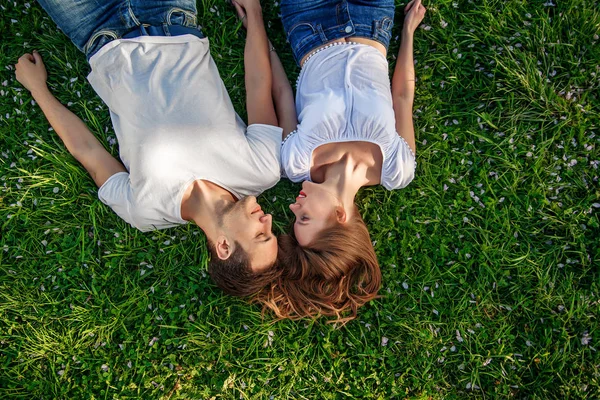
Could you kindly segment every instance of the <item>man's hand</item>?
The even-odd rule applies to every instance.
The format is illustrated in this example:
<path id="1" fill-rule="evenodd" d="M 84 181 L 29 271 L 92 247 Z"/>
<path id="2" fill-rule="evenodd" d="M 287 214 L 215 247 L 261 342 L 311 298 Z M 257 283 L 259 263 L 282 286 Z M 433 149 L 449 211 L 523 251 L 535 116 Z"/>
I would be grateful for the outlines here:
<path id="1" fill-rule="evenodd" d="M 15 65 L 16 71 L 16 78 L 23 86 L 31 92 L 39 91 L 39 90 L 47 88 L 46 82 L 47 78 L 47 72 L 40 54 L 35 50 L 33 54 L 27 53 L 20 57 L 17 64 Z"/>
<path id="2" fill-rule="evenodd" d="M 262 12 L 259 0 L 232 0 L 231 2 L 234 7 L 239 18 L 242 22 L 243 26 L 247 29 L 248 25 L 248 14 L 253 13 L 257 13 L 261 14 Z"/>
<path id="3" fill-rule="evenodd" d="M 233 5 L 239 18 L 242 23 L 244 28 L 247 29 L 247 16 L 245 11 L 236 1 L 232 1 L 232 5 Z"/>
<path id="4" fill-rule="evenodd" d="M 422 4 L 420 0 L 411 0 L 406 6 L 404 10 L 405 17 L 403 30 L 409 33 L 413 33 L 422 21 L 425 15 L 426 9 Z"/>

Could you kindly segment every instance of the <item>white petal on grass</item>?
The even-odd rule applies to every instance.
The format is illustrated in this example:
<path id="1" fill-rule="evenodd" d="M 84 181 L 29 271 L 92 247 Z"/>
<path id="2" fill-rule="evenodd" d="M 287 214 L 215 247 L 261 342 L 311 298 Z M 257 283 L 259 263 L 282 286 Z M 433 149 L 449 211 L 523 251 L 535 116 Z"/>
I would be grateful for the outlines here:
<path id="1" fill-rule="evenodd" d="M 585 331 L 581 339 L 581 344 L 585 346 L 589 345 L 592 339 L 587 331 Z"/>
<path id="2" fill-rule="evenodd" d="M 382 337 L 381 342 L 381 346 L 387 346 L 389 340 L 386 336 Z"/>
<path id="3" fill-rule="evenodd" d="M 55 194 L 59 192 L 59 188 L 58 187 L 54 187 L 53 189 L 53 193 L 55 193 Z"/>
<path id="4" fill-rule="evenodd" d="M 408 290 L 409 286 L 407 282 L 403 282 L 402 285 L 402 287 L 406 290 Z"/>
<path id="5" fill-rule="evenodd" d="M 464 340 L 461 335 L 460 331 L 458 330 L 456 330 L 456 338 L 459 343 L 462 343 Z"/>

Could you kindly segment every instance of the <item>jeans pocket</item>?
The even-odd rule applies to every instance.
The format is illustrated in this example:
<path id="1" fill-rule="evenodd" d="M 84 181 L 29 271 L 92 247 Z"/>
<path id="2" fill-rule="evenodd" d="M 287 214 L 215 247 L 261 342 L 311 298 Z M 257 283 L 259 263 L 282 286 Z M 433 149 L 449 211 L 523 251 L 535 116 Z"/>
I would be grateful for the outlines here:
<path id="1" fill-rule="evenodd" d="M 176 7 L 170 9 L 166 17 L 166 23 L 169 25 L 178 25 L 190 27 L 197 27 L 197 22 L 196 13 L 189 11 Z"/>
<path id="2" fill-rule="evenodd" d="M 393 25 L 393 19 L 387 16 L 382 19 L 378 21 L 377 20 L 376 29 L 376 35 L 379 37 L 385 38 L 386 40 L 390 40 L 391 38 L 391 33 Z"/>
<path id="3" fill-rule="evenodd" d="M 287 36 L 287 40 L 291 45 L 294 51 L 299 50 L 302 45 L 313 38 L 316 35 L 318 35 L 318 30 L 314 27 L 312 23 L 306 22 L 301 22 L 296 24 L 288 31 Z"/>

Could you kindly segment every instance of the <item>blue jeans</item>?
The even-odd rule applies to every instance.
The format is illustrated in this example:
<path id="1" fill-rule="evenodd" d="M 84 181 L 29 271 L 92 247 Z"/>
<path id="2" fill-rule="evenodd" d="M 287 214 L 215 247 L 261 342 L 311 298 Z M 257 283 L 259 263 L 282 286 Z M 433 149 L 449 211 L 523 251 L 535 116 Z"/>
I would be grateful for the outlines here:
<path id="1" fill-rule="evenodd" d="M 86 56 L 88 60 L 105 44 L 122 36 L 140 25 L 150 25 L 154 26 L 165 25 L 180 25 L 190 27 L 197 27 L 196 14 L 196 0 L 53 0 L 37 0 L 57 25 Z"/>
<path id="2" fill-rule="evenodd" d="M 283 25 L 288 41 L 291 45 L 293 53 L 297 63 L 312 50 L 332 40 L 350 37 L 360 37 L 374 40 L 383 44 L 387 49 L 391 36 L 395 7 L 394 0 L 281 0 L 281 13 Z"/>

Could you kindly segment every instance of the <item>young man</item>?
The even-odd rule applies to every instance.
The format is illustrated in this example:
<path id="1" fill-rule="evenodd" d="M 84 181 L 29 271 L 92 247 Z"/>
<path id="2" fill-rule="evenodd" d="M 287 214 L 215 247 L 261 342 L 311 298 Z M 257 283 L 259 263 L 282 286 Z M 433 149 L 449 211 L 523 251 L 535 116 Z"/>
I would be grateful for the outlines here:
<path id="1" fill-rule="evenodd" d="M 292 97 L 291 89 L 277 56 L 269 50 L 259 0 L 237 0 L 237 7 L 245 10 L 247 30 L 245 58 L 248 128 L 236 113 L 209 51 L 209 43 L 197 26 L 195 0 L 106 0 L 101 6 L 97 1 L 38 0 L 61 29 L 87 57 L 92 70 L 87 79 L 108 106 L 119 145 L 120 161 L 110 155 L 80 119 L 56 100 L 46 85 L 47 74 L 40 53 L 22 55 L 16 66 L 16 78 L 28 89 L 69 151 L 88 171 L 99 188 L 99 198 L 127 222 L 142 231 L 165 228 L 193 221 L 206 233 L 212 257 L 210 271 L 217 284 L 230 294 L 246 296 L 258 291 L 270 278 L 270 270 L 277 257 L 277 241 L 271 230 L 271 215 L 263 213 L 254 196 L 278 183 L 280 173 L 279 154 L 282 131 L 279 127 L 273 99 Z"/>

